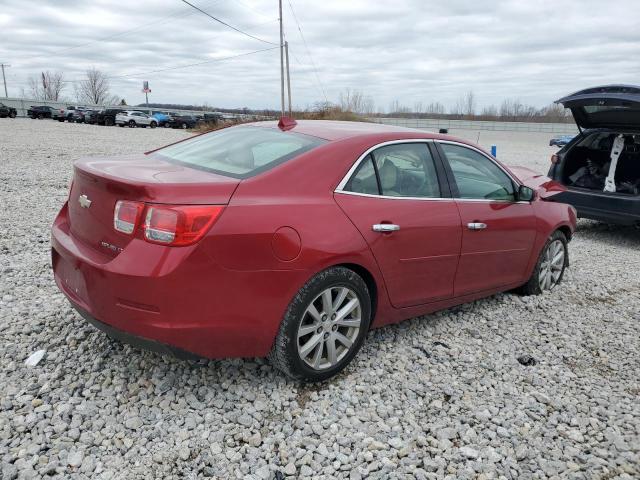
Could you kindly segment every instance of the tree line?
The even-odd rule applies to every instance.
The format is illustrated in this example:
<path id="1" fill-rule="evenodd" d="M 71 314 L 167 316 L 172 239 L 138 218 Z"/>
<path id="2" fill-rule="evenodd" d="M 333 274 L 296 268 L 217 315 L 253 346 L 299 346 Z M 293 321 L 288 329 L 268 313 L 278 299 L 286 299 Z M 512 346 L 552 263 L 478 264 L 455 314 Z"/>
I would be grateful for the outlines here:
<path id="1" fill-rule="evenodd" d="M 78 103 L 105 105 L 126 104 L 125 100 L 112 93 L 109 77 L 103 72 L 93 67 L 85 72 L 84 77 L 78 80 L 66 80 L 63 72 L 57 71 L 43 71 L 28 78 L 28 89 L 22 89 L 22 96 L 44 101 L 69 101 L 69 84 L 72 89 L 71 98 Z"/>

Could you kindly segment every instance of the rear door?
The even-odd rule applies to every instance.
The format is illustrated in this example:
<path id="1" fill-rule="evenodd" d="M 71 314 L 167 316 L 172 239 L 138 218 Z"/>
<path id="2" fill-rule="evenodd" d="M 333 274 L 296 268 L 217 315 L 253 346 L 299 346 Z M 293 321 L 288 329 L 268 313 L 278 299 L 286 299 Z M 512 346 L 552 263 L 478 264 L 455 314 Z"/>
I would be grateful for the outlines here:
<path id="1" fill-rule="evenodd" d="M 460 219 L 455 202 L 450 196 L 444 172 L 434 156 L 432 148 L 425 142 L 405 141 L 382 145 L 372 149 L 354 166 L 355 170 L 342 181 L 335 193 L 336 201 L 358 229 L 370 247 L 382 272 L 391 302 L 396 307 L 404 307 L 449 298 L 453 296 L 453 285 L 461 244 L 461 230 Z"/>
<path id="2" fill-rule="evenodd" d="M 452 189 L 462 222 L 462 242 L 460 260 L 455 279 L 454 296 L 461 296 L 524 281 L 536 234 L 536 219 L 530 202 L 516 202 L 516 182 L 495 162 L 483 153 L 466 145 L 442 141 L 437 144 L 444 158 Z"/>

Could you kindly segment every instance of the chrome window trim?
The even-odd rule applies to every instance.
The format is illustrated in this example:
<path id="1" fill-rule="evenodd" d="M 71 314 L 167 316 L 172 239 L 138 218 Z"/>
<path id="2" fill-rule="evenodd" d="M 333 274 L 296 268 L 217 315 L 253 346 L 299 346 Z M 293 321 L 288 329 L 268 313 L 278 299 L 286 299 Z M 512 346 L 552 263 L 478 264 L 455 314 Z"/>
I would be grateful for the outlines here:
<path id="1" fill-rule="evenodd" d="M 480 154 L 486 158 L 503 172 L 518 186 L 524 185 L 520 181 L 507 171 L 494 159 L 476 147 L 460 142 L 449 140 L 410 138 L 412 139 L 393 140 L 380 143 L 373 146 L 366 150 L 354 163 L 342 179 L 334 191 L 334 193 L 375 198 L 398 200 L 444 201 L 491 203 L 520 204 L 530 204 L 530 202 L 492 199 L 479 199 L 455 197 L 411 197 L 391 196 L 361 193 L 357 192 L 345 191 L 344 188 L 353 174 L 367 155 L 379 148 L 390 145 L 409 143 L 445 143 L 465 147 Z M 446 156 L 442 161 L 447 161 Z"/>
<path id="2" fill-rule="evenodd" d="M 409 200 L 432 201 L 455 201 L 455 198 L 447 197 L 417 197 L 395 196 L 388 196 L 384 195 L 370 194 L 340 190 L 336 190 L 334 193 L 349 195 L 360 196 L 380 199 L 403 200 Z"/>
<path id="3" fill-rule="evenodd" d="M 424 200 L 451 200 L 451 198 L 433 197 L 402 197 L 367 194 L 356 192 L 345 191 L 344 189 L 349 180 L 366 156 L 376 149 L 390 145 L 410 143 L 433 143 L 435 139 L 414 138 L 406 139 L 386 141 L 375 145 L 366 150 L 356 161 L 348 171 L 335 189 L 333 193 L 341 193 L 353 195 L 365 196 L 375 198 L 399 199 Z M 431 156 L 434 163 L 435 159 Z"/>

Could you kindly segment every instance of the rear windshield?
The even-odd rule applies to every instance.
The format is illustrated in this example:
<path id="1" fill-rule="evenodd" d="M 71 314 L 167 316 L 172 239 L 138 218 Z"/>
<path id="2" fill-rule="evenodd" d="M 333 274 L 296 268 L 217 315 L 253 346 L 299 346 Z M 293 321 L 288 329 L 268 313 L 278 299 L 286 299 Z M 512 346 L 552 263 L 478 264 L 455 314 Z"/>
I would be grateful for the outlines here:
<path id="1" fill-rule="evenodd" d="M 321 139 L 292 132 L 284 132 L 276 129 L 257 127 L 235 127 L 216 131 L 182 142 L 164 148 L 156 152 L 167 160 L 200 169 L 236 178 L 247 178 L 255 175 L 293 158 L 325 142 Z"/>

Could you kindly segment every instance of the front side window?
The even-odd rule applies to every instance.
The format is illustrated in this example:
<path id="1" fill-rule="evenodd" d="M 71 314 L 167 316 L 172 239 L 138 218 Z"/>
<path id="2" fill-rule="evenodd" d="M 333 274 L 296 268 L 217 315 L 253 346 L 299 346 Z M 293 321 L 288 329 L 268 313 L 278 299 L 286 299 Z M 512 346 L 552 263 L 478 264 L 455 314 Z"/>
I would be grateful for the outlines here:
<path id="1" fill-rule="evenodd" d="M 458 145 L 442 143 L 441 145 L 453 173 L 457 186 L 460 198 L 467 199 L 479 199 L 509 201 L 515 201 L 515 187 L 509 176 L 492 161 L 485 156 L 469 148 Z"/>
<path id="2" fill-rule="evenodd" d="M 236 178 L 247 178 L 273 167 L 325 143 L 322 139 L 292 132 L 286 132 L 269 128 L 243 126 L 219 130 L 203 135 L 164 148 L 154 153 L 170 161 Z"/>
<path id="3" fill-rule="evenodd" d="M 359 193 L 397 197 L 418 197 L 433 198 L 440 197 L 440 190 L 434 161 L 426 144 L 422 143 L 401 143 L 381 147 L 373 151 L 364 158 L 343 190 Z"/>

